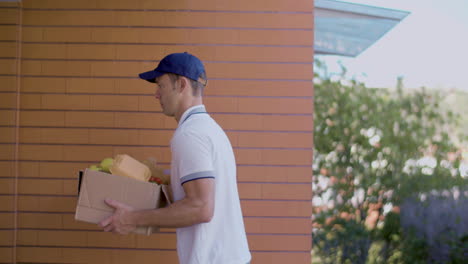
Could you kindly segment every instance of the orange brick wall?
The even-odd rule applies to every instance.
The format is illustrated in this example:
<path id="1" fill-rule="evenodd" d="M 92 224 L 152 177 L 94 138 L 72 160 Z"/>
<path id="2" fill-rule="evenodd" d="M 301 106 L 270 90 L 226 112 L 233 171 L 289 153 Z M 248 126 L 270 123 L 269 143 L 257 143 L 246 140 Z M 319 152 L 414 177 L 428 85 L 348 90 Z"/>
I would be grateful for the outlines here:
<path id="1" fill-rule="evenodd" d="M 17 221 L 15 211 L 15 207 L 18 196 L 16 194 L 17 183 L 15 178 L 17 165 L 16 160 L 17 147 L 16 143 L 17 128 L 16 126 L 18 102 L 17 91 L 19 87 L 19 80 L 16 76 L 19 68 L 16 58 L 19 52 L 18 43 L 21 28 L 17 25 L 21 18 L 17 3 L 0 3 L 0 111 L 0 263 L 11 263 L 15 258 L 15 247 L 17 238 L 16 225 Z"/>
<path id="2" fill-rule="evenodd" d="M 226 131 L 234 146 L 238 165 L 238 181 L 245 222 L 254 263 L 310 263 L 311 233 L 311 190 L 313 86 L 313 1 L 251 0 L 230 1 L 224 0 L 149 1 L 145 0 L 27 0 L 20 3 L 0 3 L 0 262 L 89 263 L 177 263 L 174 229 L 166 229 L 149 237 L 133 235 L 119 236 L 102 232 L 94 225 L 73 221 L 77 197 L 77 171 L 110 156 L 125 152 L 141 159 L 154 156 L 164 167 L 169 167 L 170 158 L 169 141 L 176 124 L 174 120 L 164 116 L 153 96 L 154 86 L 137 79 L 138 73 L 154 68 L 158 60 L 168 53 L 187 51 L 199 56 L 205 63 L 209 79 L 205 102 L 207 108 Z"/>

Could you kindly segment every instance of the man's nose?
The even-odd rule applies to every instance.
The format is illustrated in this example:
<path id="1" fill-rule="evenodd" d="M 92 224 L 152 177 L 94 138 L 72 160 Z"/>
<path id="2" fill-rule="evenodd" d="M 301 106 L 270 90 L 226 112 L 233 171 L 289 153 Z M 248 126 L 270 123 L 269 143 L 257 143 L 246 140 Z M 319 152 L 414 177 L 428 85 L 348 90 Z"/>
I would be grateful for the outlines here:
<path id="1" fill-rule="evenodd" d="M 155 96 L 155 98 L 159 100 L 161 97 L 160 93 L 158 92 L 160 91 L 156 91 Z"/>

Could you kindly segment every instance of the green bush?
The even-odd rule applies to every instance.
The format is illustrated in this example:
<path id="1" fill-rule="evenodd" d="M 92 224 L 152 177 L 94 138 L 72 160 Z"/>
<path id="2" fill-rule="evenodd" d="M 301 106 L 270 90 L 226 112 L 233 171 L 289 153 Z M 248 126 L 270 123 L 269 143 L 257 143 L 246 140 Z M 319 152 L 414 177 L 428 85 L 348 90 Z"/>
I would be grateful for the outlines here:
<path id="1" fill-rule="evenodd" d="M 327 75 L 325 67 L 320 61 L 315 61 L 316 71 L 323 74 L 315 74 L 314 147 L 314 172 L 313 185 L 314 199 L 313 260 L 318 263 L 427 263 L 427 244 L 410 233 L 403 235 L 399 222 L 398 208 L 402 201 L 409 197 L 434 190 L 450 189 L 454 186 L 467 186 L 467 179 L 463 178 L 458 170 L 461 158 L 460 153 L 452 140 L 454 127 L 458 126 L 459 117 L 442 106 L 443 95 L 422 89 L 404 92 L 402 79 L 398 80 L 397 90 L 368 88 L 362 83 L 346 78 L 345 73 L 333 76 Z M 458 139 L 465 140 L 457 134 Z"/>

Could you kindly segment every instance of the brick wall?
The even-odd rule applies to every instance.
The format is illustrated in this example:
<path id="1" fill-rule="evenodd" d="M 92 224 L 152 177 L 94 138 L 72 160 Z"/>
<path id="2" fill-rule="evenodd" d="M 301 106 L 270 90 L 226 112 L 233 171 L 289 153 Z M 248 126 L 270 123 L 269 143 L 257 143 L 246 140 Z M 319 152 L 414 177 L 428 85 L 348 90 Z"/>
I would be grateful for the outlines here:
<path id="1" fill-rule="evenodd" d="M 238 165 L 238 179 L 243 212 L 254 263 L 310 263 L 312 130 L 313 92 L 313 1 L 248 0 L 234 1 L 211 0 L 189 1 L 105 0 L 85 1 L 57 0 L 30 0 L 17 3 L 0 2 L 0 262 L 93 263 L 176 263 L 175 234 L 173 229 L 163 229 L 161 233 L 150 236 L 118 236 L 102 232 L 93 225 L 74 221 L 74 210 L 76 205 L 77 171 L 110 156 L 126 153 L 141 159 L 152 156 L 168 169 L 170 160 L 169 141 L 176 124 L 173 119 L 165 117 L 153 96 L 154 86 L 137 79 L 138 73 L 154 68 L 158 60 L 168 53 L 186 51 L 198 55 L 205 63 L 209 79 L 205 102 L 207 108 L 226 131 L 234 146 Z"/>
<path id="2" fill-rule="evenodd" d="M 15 111 L 18 104 L 16 92 L 19 86 L 16 74 L 18 71 L 18 65 L 15 59 L 18 53 L 17 42 L 20 32 L 20 27 L 16 26 L 20 18 L 17 8 L 17 3 L 0 3 L 0 36 L 0 140 L 0 263 L 6 262 L 9 263 L 15 258 L 16 226 L 15 209 L 16 201 L 16 167 L 15 144 L 17 132 L 16 123 L 18 111 Z"/>

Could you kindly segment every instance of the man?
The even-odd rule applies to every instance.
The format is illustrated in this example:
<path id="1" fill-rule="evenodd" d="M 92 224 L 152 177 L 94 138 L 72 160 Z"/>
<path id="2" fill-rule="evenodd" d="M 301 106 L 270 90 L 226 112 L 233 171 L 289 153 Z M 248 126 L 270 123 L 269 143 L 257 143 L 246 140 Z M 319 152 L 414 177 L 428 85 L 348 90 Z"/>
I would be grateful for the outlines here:
<path id="1" fill-rule="evenodd" d="M 165 57 L 154 70 L 139 74 L 140 78 L 157 84 L 156 96 L 165 115 L 174 117 L 179 124 L 171 141 L 172 160 L 171 165 L 171 184 L 174 201 L 170 206 L 161 209 L 137 211 L 128 206 L 117 201 L 107 200 L 106 202 L 115 209 L 114 215 L 102 221 L 100 225 L 104 230 L 126 235 L 138 226 L 177 227 L 177 248 L 180 264 L 247 264 L 251 258 L 248 247 L 237 188 L 235 159 L 230 142 L 223 130 L 210 116 L 206 111 L 202 101 L 202 94 L 207 82 L 204 66 L 198 58 L 188 53 L 174 53 Z"/>

